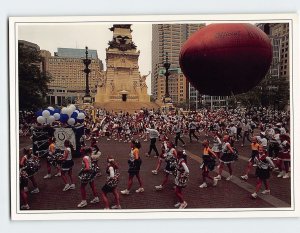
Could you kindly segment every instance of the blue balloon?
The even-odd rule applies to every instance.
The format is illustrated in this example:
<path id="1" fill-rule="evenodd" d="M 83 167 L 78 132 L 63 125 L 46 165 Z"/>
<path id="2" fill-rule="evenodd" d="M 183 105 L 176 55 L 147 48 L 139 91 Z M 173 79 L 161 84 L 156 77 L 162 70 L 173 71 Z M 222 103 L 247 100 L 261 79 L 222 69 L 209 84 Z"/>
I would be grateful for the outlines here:
<path id="1" fill-rule="evenodd" d="M 66 123 L 68 121 L 69 117 L 67 114 L 60 114 L 60 122 L 62 123 Z"/>
<path id="2" fill-rule="evenodd" d="M 78 114 L 77 112 L 73 112 L 71 116 L 72 119 L 73 117 L 76 121 Z"/>
<path id="3" fill-rule="evenodd" d="M 60 109 L 59 108 L 55 108 L 57 109 L 54 109 L 54 113 L 60 113 Z"/>
<path id="4" fill-rule="evenodd" d="M 42 114 L 43 110 L 40 110 L 35 113 L 35 114 L 38 118 L 38 116 L 42 116 Z"/>
<path id="5" fill-rule="evenodd" d="M 55 111 L 48 109 L 47 109 L 50 113 L 50 115 L 52 115 L 56 112 Z"/>

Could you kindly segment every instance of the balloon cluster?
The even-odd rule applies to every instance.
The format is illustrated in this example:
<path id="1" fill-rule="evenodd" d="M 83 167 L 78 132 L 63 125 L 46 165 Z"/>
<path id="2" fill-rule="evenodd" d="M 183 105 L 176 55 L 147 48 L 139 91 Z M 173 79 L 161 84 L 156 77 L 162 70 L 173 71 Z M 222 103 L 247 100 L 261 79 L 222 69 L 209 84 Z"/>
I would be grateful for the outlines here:
<path id="1" fill-rule="evenodd" d="M 79 111 L 81 110 L 76 109 L 76 106 L 72 104 L 66 107 L 64 107 L 60 110 L 61 109 L 55 109 L 51 106 L 44 110 L 39 111 L 36 113 L 37 117 L 37 122 L 41 124 L 51 124 L 55 121 L 59 121 L 64 124 L 73 125 L 76 123 L 83 123 L 85 116 L 84 112 Z"/>

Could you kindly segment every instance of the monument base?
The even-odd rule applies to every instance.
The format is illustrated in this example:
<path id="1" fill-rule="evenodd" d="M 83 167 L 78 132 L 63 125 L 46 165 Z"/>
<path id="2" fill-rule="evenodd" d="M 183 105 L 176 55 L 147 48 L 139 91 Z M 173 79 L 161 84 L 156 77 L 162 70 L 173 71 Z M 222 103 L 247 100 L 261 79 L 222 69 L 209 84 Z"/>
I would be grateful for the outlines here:
<path id="1" fill-rule="evenodd" d="M 171 98 L 169 97 L 165 97 L 162 102 L 160 106 L 162 107 L 160 109 L 163 111 L 161 112 L 170 113 L 175 113 L 176 110 L 174 106 Z"/>
<path id="2" fill-rule="evenodd" d="M 91 104 L 92 102 L 92 97 L 90 96 L 84 96 L 83 99 L 83 103 L 86 104 Z"/>
<path id="3" fill-rule="evenodd" d="M 94 103 L 94 107 L 97 108 L 105 109 L 106 111 L 121 112 L 121 111 L 127 113 L 125 112 L 131 113 L 138 112 L 142 109 L 155 110 L 159 109 L 161 107 L 157 104 L 152 102 L 125 102 L 121 101 L 123 102 L 112 102 L 100 103 L 96 102 Z"/>

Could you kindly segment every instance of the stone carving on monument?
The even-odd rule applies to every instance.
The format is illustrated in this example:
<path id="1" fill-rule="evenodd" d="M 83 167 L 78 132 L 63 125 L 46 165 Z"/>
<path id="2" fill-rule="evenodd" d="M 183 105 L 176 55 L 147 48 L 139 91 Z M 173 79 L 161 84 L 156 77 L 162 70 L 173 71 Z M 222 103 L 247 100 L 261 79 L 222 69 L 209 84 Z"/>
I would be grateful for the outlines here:
<path id="1" fill-rule="evenodd" d="M 114 103 L 124 104 L 124 102 L 133 103 L 142 103 L 140 104 L 150 103 L 150 97 L 147 92 L 146 78 L 150 75 L 141 75 L 139 69 L 138 62 L 140 51 L 137 51 L 136 46 L 133 41 L 131 32 L 132 32 L 130 24 L 123 25 L 115 24 L 110 29 L 113 33 L 112 41 L 109 41 L 106 51 L 106 64 L 107 68 L 103 83 L 100 87 L 100 84 L 97 89 L 97 93 L 95 97 L 95 106 L 105 106 L 106 103 Z"/>

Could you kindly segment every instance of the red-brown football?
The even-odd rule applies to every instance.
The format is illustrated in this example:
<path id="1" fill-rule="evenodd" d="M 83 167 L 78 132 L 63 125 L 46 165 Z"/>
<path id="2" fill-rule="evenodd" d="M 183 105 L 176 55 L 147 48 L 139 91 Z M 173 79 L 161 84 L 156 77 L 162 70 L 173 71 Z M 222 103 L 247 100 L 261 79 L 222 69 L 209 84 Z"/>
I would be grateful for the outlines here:
<path id="1" fill-rule="evenodd" d="M 269 69 L 272 59 L 272 46 L 269 38 L 262 30 L 251 24 L 242 24 L 212 24 L 205 27 L 192 34 L 182 47 L 180 54 L 180 66 L 184 74 L 190 83 L 202 94 L 218 96 L 225 96 L 235 94 L 243 93 L 248 91 L 259 83 L 264 77 Z"/>

